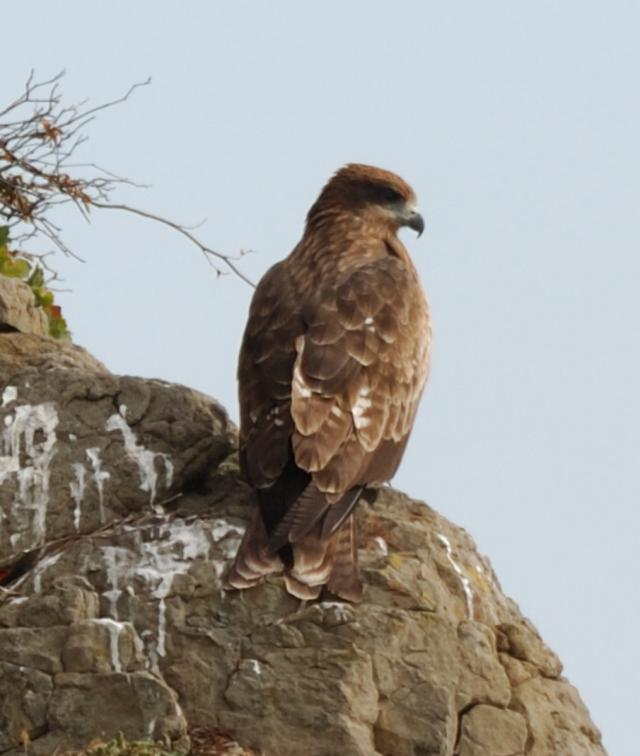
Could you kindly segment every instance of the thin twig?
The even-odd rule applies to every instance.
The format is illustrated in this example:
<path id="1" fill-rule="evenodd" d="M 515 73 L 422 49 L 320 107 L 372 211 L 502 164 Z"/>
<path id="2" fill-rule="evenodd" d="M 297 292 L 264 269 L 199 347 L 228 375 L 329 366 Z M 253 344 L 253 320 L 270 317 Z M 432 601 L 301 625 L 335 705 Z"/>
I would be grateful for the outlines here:
<path id="1" fill-rule="evenodd" d="M 122 210 L 168 226 L 196 245 L 219 276 L 230 271 L 254 288 L 254 284 L 234 263 L 238 258 L 218 252 L 194 235 L 194 229 L 154 213 L 111 201 L 111 194 L 122 185 L 143 186 L 103 168 L 95 162 L 72 163 L 72 156 L 87 139 L 84 129 L 104 110 L 127 101 L 136 90 L 151 83 L 151 79 L 135 83 L 120 97 L 93 107 L 86 107 L 86 100 L 74 105 L 63 105 L 60 84 L 64 71 L 42 82 L 35 82 L 35 73 L 31 70 L 22 94 L 0 112 L 0 225 L 9 225 L 13 243 L 21 246 L 46 238 L 59 253 L 82 260 L 65 242 L 61 228 L 51 219 L 52 210 L 62 204 L 73 203 L 85 220 L 89 221 L 91 207 Z M 28 252 L 29 259 L 35 259 L 56 278 L 52 263 L 43 261 L 49 253 Z M 221 262 L 228 271 L 222 269 L 214 260 Z M 78 170 L 89 172 L 77 175 Z"/>
<path id="2" fill-rule="evenodd" d="M 202 242 L 183 226 L 175 222 L 158 215 L 123 204 L 114 204 L 97 202 L 93 202 L 92 205 L 99 208 L 108 209 L 114 209 L 127 212 L 158 222 L 171 228 L 185 237 L 200 249 L 215 270 L 220 275 L 224 273 L 211 262 L 208 256 L 212 256 L 220 260 L 226 265 L 238 276 L 253 288 L 255 288 L 255 284 L 235 265 L 232 258 L 228 255 L 215 251 Z"/>

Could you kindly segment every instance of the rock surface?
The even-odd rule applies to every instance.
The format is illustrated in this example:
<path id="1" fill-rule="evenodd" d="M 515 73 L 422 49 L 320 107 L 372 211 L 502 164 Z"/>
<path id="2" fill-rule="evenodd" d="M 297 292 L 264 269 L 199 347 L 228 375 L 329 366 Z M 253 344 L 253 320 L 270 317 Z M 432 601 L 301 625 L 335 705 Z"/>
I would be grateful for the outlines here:
<path id="1" fill-rule="evenodd" d="M 19 331 L 23 333 L 47 336 L 49 331 L 48 319 L 42 308 L 36 306 L 34 296 L 29 286 L 17 279 L 0 276 L 0 331 Z"/>
<path id="2" fill-rule="evenodd" d="M 359 506 L 360 556 L 366 588 L 364 603 L 355 606 L 329 601 L 302 606 L 284 591 L 279 577 L 242 594 L 223 591 L 222 576 L 238 544 L 252 505 L 252 493 L 238 474 L 235 429 L 217 402 L 185 387 L 112 374 L 80 348 L 18 333 L 0 333 L 0 569 L 8 589 L 0 595 L 0 753 L 18 756 L 24 731 L 29 734 L 31 756 L 80 747 L 97 736 L 151 737 L 188 753 L 190 733 L 214 727 L 261 753 L 274 755 L 419 756 L 571 756 L 604 754 L 599 735 L 575 689 L 561 674 L 561 664 L 511 600 L 504 596 L 488 561 L 478 554 L 470 537 L 425 504 L 383 487 L 374 503 Z"/>

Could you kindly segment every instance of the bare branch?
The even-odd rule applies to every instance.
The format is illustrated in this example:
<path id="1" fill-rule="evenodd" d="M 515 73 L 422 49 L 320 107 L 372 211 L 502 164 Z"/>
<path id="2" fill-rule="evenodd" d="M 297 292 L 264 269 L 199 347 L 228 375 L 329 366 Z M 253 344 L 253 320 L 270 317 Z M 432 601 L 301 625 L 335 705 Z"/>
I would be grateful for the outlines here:
<path id="1" fill-rule="evenodd" d="M 220 276 L 225 272 L 210 260 L 213 257 L 222 262 L 234 273 L 252 287 L 255 288 L 255 284 L 234 264 L 234 260 L 238 259 L 216 251 L 206 245 L 196 237 L 184 226 L 158 215 L 123 204 L 113 204 L 97 202 L 92 202 L 94 206 L 105 209 L 115 209 L 131 213 L 157 222 L 167 226 L 182 235 L 199 248 L 209 263 Z"/>
<path id="2" fill-rule="evenodd" d="M 37 259 L 53 278 L 57 278 L 54 267 L 47 258 L 54 251 L 82 260 L 65 242 L 61 230 L 51 219 L 51 210 L 60 205 L 73 203 L 85 220 L 90 221 L 90 208 L 119 209 L 162 224 L 176 231 L 198 247 L 218 275 L 230 271 L 252 286 L 251 282 L 233 262 L 239 258 L 218 252 L 196 237 L 188 227 L 153 213 L 110 200 L 113 192 L 122 185 L 145 187 L 101 167 L 95 162 L 80 163 L 71 161 L 75 152 L 88 138 L 83 130 L 104 110 L 127 101 L 138 88 L 150 85 L 151 79 L 133 84 L 123 96 L 93 107 L 86 107 L 87 100 L 74 105 L 63 105 L 60 85 L 64 71 L 42 82 L 35 82 L 35 73 L 31 70 L 22 93 L 0 112 L 0 225 L 10 226 L 13 241 L 22 245 L 44 239 L 55 248 L 43 254 L 33 252 L 21 253 L 30 260 Z"/>

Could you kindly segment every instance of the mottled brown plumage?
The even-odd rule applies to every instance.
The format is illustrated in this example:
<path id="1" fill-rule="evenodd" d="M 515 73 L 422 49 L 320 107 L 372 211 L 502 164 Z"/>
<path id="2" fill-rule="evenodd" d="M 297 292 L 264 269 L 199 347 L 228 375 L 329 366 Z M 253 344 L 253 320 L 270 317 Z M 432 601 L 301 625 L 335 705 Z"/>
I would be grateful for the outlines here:
<path id="1" fill-rule="evenodd" d="M 347 165 L 331 178 L 308 214 L 304 235 L 289 257 L 272 267 L 259 283 L 252 302 L 240 354 L 238 371 L 241 416 L 240 447 L 242 468 L 256 490 L 259 508 L 244 538 L 227 580 L 230 587 L 249 588 L 270 573 L 283 571 L 290 593 L 305 599 L 318 597 L 324 585 L 333 594 L 353 601 L 361 598 L 353 509 L 365 485 L 389 480 L 397 470 L 409 436 L 429 369 L 430 327 L 427 303 L 413 263 L 396 233 L 403 224 L 422 232 L 423 220 L 416 210 L 413 190 L 397 175 L 371 166 Z"/>

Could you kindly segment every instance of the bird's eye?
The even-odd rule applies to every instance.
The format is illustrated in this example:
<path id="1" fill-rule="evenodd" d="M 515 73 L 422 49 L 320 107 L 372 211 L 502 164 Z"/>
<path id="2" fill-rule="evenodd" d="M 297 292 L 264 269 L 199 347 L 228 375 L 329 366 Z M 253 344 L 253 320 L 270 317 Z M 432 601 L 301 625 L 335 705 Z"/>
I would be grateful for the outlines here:
<path id="1" fill-rule="evenodd" d="M 389 202 L 389 203 L 401 201 L 402 200 L 402 196 L 399 192 L 394 189 L 390 187 L 384 187 L 382 191 L 382 195 L 385 202 Z"/>

